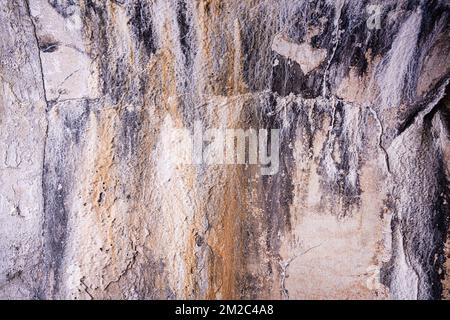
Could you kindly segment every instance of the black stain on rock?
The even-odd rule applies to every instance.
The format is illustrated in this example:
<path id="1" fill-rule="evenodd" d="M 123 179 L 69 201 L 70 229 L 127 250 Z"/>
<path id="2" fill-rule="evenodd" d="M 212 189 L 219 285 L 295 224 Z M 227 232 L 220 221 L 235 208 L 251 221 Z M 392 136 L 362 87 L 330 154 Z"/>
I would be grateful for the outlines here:
<path id="1" fill-rule="evenodd" d="M 139 141 L 140 135 L 140 130 L 142 126 L 142 115 L 143 111 L 137 110 L 132 110 L 124 109 L 121 113 L 121 123 L 122 125 L 119 137 L 119 156 L 125 159 L 131 159 L 132 156 L 135 155 L 138 150 Z"/>
<path id="2" fill-rule="evenodd" d="M 156 46 L 154 36 L 155 36 L 152 25 L 150 5 L 148 2 L 139 0 L 138 1 L 134 1 L 133 5 L 129 11 L 130 19 L 128 23 L 130 24 L 132 32 L 136 37 L 138 41 L 143 47 L 147 55 L 150 55 L 156 52 Z"/>
<path id="3" fill-rule="evenodd" d="M 279 246 L 279 232 L 284 230 L 288 231 L 291 229 L 290 212 L 290 205 L 292 204 L 294 187 L 292 183 L 292 176 L 295 165 L 293 154 L 292 142 L 295 141 L 297 126 L 306 124 L 308 123 L 307 116 L 302 108 L 294 103 L 288 107 L 290 108 L 287 114 L 288 119 L 283 118 L 282 112 L 276 112 L 277 104 L 274 96 L 270 97 L 270 109 L 264 110 L 264 114 L 261 114 L 261 122 L 263 128 L 272 129 L 282 129 L 286 121 L 290 124 L 280 131 L 279 143 L 280 147 L 279 154 L 280 154 L 279 169 L 278 173 L 274 175 L 268 175 L 262 176 L 263 192 L 264 197 L 263 202 L 267 220 L 266 224 L 269 228 L 267 236 L 267 247 L 274 252 L 278 252 Z M 270 150 L 270 138 L 268 149 Z"/>
<path id="4" fill-rule="evenodd" d="M 274 54 L 273 74 L 272 75 L 271 90 L 281 96 L 288 96 L 289 94 L 300 95 L 307 99 L 317 98 L 321 93 L 323 74 L 324 70 L 319 67 L 318 69 L 312 71 L 307 75 L 304 74 L 299 64 L 278 54 Z"/>
<path id="5" fill-rule="evenodd" d="M 179 38 L 182 51 L 185 58 L 185 62 L 191 62 L 190 55 L 191 50 L 189 40 L 189 34 L 191 29 L 188 20 L 188 15 L 187 6 L 185 0 L 178 1 L 177 12 L 177 20 L 179 28 Z"/>
<path id="6" fill-rule="evenodd" d="M 130 2 L 126 7 L 126 13 L 129 18 L 128 23 L 132 36 L 134 36 L 137 49 L 132 49 L 128 52 L 118 52 L 115 47 L 115 43 L 111 39 L 110 33 L 115 33 L 116 24 L 109 22 L 113 19 L 110 11 L 104 5 L 90 0 L 86 0 L 85 6 L 82 9 L 81 17 L 84 25 L 89 27 L 84 28 L 84 39 L 88 43 L 89 53 L 92 58 L 98 65 L 102 93 L 113 105 L 117 106 L 121 103 L 128 102 L 134 104 L 138 104 L 142 103 L 142 97 L 147 83 L 148 75 L 144 74 L 136 75 L 138 65 L 145 65 L 148 61 L 149 56 L 156 52 L 155 39 L 151 18 L 151 6 L 149 2 L 141 1 Z"/>
<path id="7" fill-rule="evenodd" d="M 70 138 L 67 140 L 70 140 L 76 144 L 80 144 L 80 139 L 83 135 L 88 118 L 90 114 L 91 108 L 90 102 L 87 99 L 79 103 L 83 106 L 83 111 L 78 115 L 65 117 L 63 121 L 64 127 L 69 129 L 67 133 L 70 133 Z"/>
<path id="8" fill-rule="evenodd" d="M 67 202 L 71 193 L 74 179 L 73 175 L 76 164 L 75 162 L 79 151 L 80 138 L 84 132 L 90 110 L 87 101 L 82 112 L 71 110 L 71 106 L 54 106 L 59 108 L 58 113 L 58 120 L 49 124 L 49 130 L 45 154 L 45 159 L 42 180 L 44 203 L 44 221 L 45 257 L 44 257 L 46 276 L 42 281 L 39 297 L 52 298 L 57 297 L 60 289 L 61 281 L 62 265 L 64 257 L 68 232 L 69 210 Z M 70 107 L 67 110 L 63 107 Z M 81 106 L 77 105 L 76 109 Z"/>
<path id="9" fill-rule="evenodd" d="M 101 206 L 103 204 L 105 197 L 105 196 L 104 192 L 100 192 L 100 193 L 97 200 L 98 205 Z"/>
<path id="10" fill-rule="evenodd" d="M 78 0 L 48 0 L 48 2 L 62 17 L 66 18 L 71 16 L 75 13 L 76 7 L 77 5 L 78 7 Z"/>

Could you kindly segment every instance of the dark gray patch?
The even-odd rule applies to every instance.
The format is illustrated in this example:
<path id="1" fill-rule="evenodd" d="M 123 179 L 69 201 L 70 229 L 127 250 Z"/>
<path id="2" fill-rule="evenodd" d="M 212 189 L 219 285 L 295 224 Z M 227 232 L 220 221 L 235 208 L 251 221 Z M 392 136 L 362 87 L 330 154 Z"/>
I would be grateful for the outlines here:
<path id="1" fill-rule="evenodd" d="M 256 300 L 260 296 L 260 292 L 263 291 L 262 280 L 260 277 L 264 277 L 264 275 L 259 276 L 254 274 L 249 273 L 245 273 L 244 275 L 238 277 L 237 282 L 239 290 L 239 299 L 245 299 Z"/>
<path id="2" fill-rule="evenodd" d="M 190 56 L 190 45 L 188 40 L 188 36 L 190 32 L 190 26 L 188 21 L 187 10 L 187 6 L 185 0 L 179 0 L 177 8 L 177 20 L 179 28 L 180 45 L 186 62 L 191 61 Z"/>
<path id="3" fill-rule="evenodd" d="M 47 34 L 47 35 L 40 36 L 38 40 L 39 48 L 42 52 L 51 53 L 51 52 L 55 52 L 59 48 L 60 44 L 60 42 L 55 39 L 54 38 L 52 35 Z"/>
<path id="4" fill-rule="evenodd" d="M 145 1 L 138 0 L 133 2 L 133 6 L 130 8 L 128 13 L 130 17 L 129 24 L 133 33 L 137 37 L 138 41 L 143 47 L 148 56 L 156 52 L 156 45 L 154 37 L 154 34 L 151 17 L 151 8 L 149 3 Z"/>
<path id="5" fill-rule="evenodd" d="M 397 267 L 395 263 L 400 250 L 404 252 L 410 265 L 418 275 L 418 299 L 440 299 L 442 294 L 442 281 L 445 260 L 444 247 L 447 237 L 450 213 L 449 201 L 450 197 L 449 183 L 446 171 L 447 164 L 441 150 L 436 148 L 432 131 L 432 118 L 424 121 L 423 131 L 415 134 L 422 139 L 421 144 L 411 151 L 415 154 L 414 163 L 407 161 L 401 172 L 416 183 L 410 184 L 396 184 L 393 189 L 393 202 L 398 203 L 398 199 L 404 199 L 408 204 L 407 209 L 397 205 L 391 224 L 392 232 L 392 256 L 390 261 L 384 265 L 381 271 L 381 276 L 382 283 L 388 286 L 392 286 L 393 276 Z M 417 186 L 434 186 L 426 190 L 419 190 Z M 401 235 L 402 239 L 398 239 L 397 233 Z"/>
<path id="6" fill-rule="evenodd" d="M 59 14 L 65 18 L 69 17 L 75 13 L 76 6 L 78 6 L 78 0 L 48 0 L 48 2 L 58 13 Z"/>
<path id="7" fill-rule="evenodd" d="M 273 70 L 271 86 L 271 90 L 281 96 L 287 96 L 292 93 L 296 95 L 300 95 L 305 98 L 310 99 L 318 97 L 321 94 L 323 74 L 324 70 L 320 67 L 315 70 L 313 70 L 307 75 L 304 74 L 299 64 L 278 54 L 274 54 L 274 60 L 277 59 L 279 63 L 275 66 L 273 66 Z"/>
<path id="8" fill-rule="evenodd" d="M 87 121 L 89 112 L 89 105 L 86 101 L 84 110 L 77 115 L 71 108 L 79 109 L 81 105 L 58 105 L 59 118 L 54 122 L 50 122 L 49 125 L 42 180 L 44 203 L 44 254 L 44 259 L 46 276 L 42 280 L 38 296 L 48 298 L 55 298 L 59 294 L 61 279 L 61 268 L 65 252 L 69 217 L 66 201 L 71 193 L 74 179 L 73 174 L 76 165 L 76 161 L 79 151 L 79 143 Z"/>
<path id="9" fill-rule="evenodd" d="M 301 126 L 309 131 L 309 125 L 308 116 L 303 108 L 296 104 L 292 104 L 291 109 L 287 114 L 288 120 L 284 119 L 284 116 L 276 112 L 276 102 L 274 96 L 271 99 L 271 109 L 266 110 L 261 114 L 262 128 L 275 129 L 283 128 L 284 120 L 291 124 L 280 132 L 280 157 L 279 170 L 277 174 L 270 176 L 262 176 L 263 192 L 264 197 L 262 200 L 266 214 L 266 224 L 269 228 L 267 238 L 267 245 L 269 249 L 278 252 L 279 246 L 279 230 L 285 230 L 289 231 L 291 227 L 290 222 L 290 206 L 293 200 L 293 193 L 294 187 L 292 183 L 292 175 L 295 164 L 293 153 L 293 148 L 289 148 L 293 140 L 295 142 L 297 127 Z"/>
<path id="10" fill-rule="evenodd" d="M 74 115 L 64 117 L 64 126 L 69 129 L 71 135 L 70 140 L 77 144 L 80 142 L 80 138 L 85 129 L 86 124 L 90 113 L 90 101 L 86 100 L 80 103 L 83 104 L 84 108 L 83 112 L 77 116 L 72 116 Z"/>
<path id="11" fill-rule="evenodd" d="M 142 126 L 141 111 L 137 110 L 132 110 L 124 109 L 121 114 L 121 122 L 122 126 L 119 138 L 119 156 L 130 159 L 132 155 L 136 154 L 138 146 L 139 136 L 139 132 Z"/>
<path id="12" fill-rule="evenodd" d="M 51 42 L 49 43 L 40 43 L 39 46 L 40 50 L 43 52 L 49 53 L 57 51 L 59 46 L 59 42 Z"/>

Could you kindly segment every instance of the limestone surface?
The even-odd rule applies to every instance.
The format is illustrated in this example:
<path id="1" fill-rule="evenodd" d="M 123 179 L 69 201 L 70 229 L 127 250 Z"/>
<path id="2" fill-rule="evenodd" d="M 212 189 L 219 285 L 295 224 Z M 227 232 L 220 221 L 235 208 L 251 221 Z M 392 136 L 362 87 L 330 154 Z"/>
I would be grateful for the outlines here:
<path id="1" fill-rule="evenodd" d="M 450 297 L 449 183 L 450 165 L 450 5 L 449 1 L 367 0 L 2 0 L 0 7 L 0 299 L 446 299 Z M 256 162 L 230 163 L 185 160 L 196 144 L 175 135 L 177 128 L 195 136 L 196 123 L 205 128 L 280 131 L 266 142 L 271 148 L 279 138 L 277 171 L 266 175 L 261 169 L 262 148 Z M 223 147 L 210 141 L 200 145 L 216 155 Z"/>

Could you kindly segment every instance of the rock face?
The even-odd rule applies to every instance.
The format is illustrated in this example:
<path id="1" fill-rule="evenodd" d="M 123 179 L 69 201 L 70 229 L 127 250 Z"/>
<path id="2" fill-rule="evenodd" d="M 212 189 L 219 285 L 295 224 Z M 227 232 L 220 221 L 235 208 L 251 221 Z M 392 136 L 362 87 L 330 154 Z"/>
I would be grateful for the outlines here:
<path id="1" fill-rule="evenodd" d="M 450 76 L 450 6 L 448 1 L 363 1 L 149 0 L 4 0 L 0 8 L 0 298 L 137 299 L 262 299 L 444 299 L 450 296 L 449 184 Z M 184 129 L 193 134 L 196 122 L 204 128 L 279 129 L 279 167 L 270 174 L 263 174 L 260 164 L 178 163 L 175 154 L 191 152 L 192 143 L 174 143 L 174 131 Z"/>

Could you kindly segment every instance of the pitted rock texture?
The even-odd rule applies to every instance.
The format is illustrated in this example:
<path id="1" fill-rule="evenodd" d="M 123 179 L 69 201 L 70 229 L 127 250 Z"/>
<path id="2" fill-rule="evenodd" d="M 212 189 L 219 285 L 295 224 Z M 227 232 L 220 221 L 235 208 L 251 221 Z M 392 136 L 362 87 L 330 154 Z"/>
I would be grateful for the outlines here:
<path id="1" fill-rule="evenodd" d="M 450 129 L 450 4 L 446 1 L 384 1 L 375 3 L 363 0 L 313 1 L 197 0 L 4 0 L 0 8 L 0 298 L 17 299 L 446 299 L 450 297 L 449 191 Z M 206 128 L 280 128 L 280 167 L 275 175 L 262 175 L 258 165 L 230 165 L 180 164 L 173 161 L 173 155 L 182 151 L 164 142 L 175 127 L 192 129 L 197 120 Z M 379 6 L 379 29 L 367 23 L 371 13 L 368 6 Z"/>

